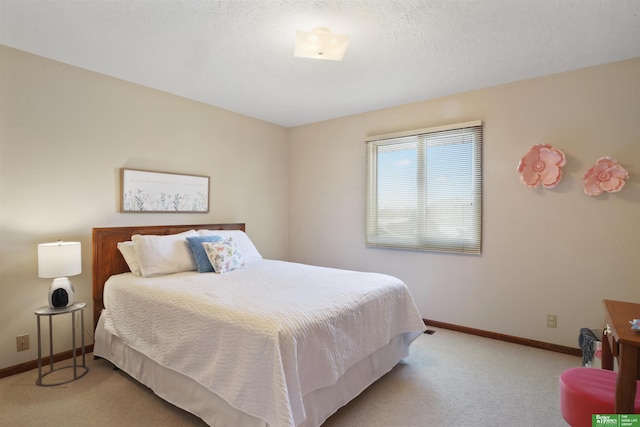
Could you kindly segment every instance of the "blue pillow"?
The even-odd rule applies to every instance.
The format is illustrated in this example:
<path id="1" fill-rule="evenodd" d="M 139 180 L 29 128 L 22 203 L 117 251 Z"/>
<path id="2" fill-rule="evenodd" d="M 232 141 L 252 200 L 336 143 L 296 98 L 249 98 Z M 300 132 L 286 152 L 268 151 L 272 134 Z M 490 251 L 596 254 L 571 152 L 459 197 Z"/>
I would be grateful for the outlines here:
<path id="1" fill-rule="evenodd" d="M 188 242 L 196 264 L 198 272 L 203 273 L 210 272 L 214 272 L 214 269 L 202 244 L 203 242 L 214 243 L 222 241 L 222 237 L 215 235 L 211 235 L 209 236 L 203 236 L 187 237 L 187 242 Z"/>

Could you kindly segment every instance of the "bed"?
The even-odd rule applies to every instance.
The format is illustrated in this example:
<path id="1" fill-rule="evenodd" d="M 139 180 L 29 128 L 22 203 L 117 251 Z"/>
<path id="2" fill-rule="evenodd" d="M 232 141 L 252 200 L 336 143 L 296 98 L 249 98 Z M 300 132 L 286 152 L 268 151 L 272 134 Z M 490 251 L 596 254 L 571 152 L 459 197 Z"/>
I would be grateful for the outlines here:
<path id="1" fill-rule="evenodd" d="M 167 401 L 196 415 L 212 426 L 275 427 L 316 427 L 409 355 L 410 344 L 426 329 L 405 284 L 396 278 L 382 274 L 358 272 L 263 259 L 247 235 L 243 223 L 93 228 L 93 307 L 95 333 L 94 356 L 106 359 Z M 202 261 L 194 251 L 196 270 L 182 266 L 165 269 L 173 263 L 154 262 L 161 257 L 152 242 L 170 240 L 184 250 L 183 235 L 194 245 L 213 236 L 213 243 L 203 243 L 213 268 L 224 267 L 211 255 L 214 247 L 233 248 L 233 260 L 242 262 L 221 272 L 199 272 Z M 117 245 L 131 245 L 133 239 L 141 266 L 127 263 Z M 148 252 L 144 244 L 151 245 L 155 249 Z"/>

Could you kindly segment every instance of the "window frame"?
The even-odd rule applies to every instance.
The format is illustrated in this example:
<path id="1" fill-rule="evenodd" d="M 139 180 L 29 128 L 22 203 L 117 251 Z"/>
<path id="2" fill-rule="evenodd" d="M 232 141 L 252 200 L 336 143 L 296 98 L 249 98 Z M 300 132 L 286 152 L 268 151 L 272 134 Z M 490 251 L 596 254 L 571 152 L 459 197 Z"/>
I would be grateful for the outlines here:
<path id="1" fill-rule="evenodd" d="M 374 136 L 366 138 L 366 178 L 365 241 L 367 247 L 393 248 L 471 254 L 482 254 L 482 161 L 483 127 L 482 120 L 449 125 Z M 431 232 L 436 224 L 431 217 L 437 209 L 428 207 L 428 198 L 427 189 L 433 190 L 434 186 L 429 187 L 429 181 L 427 177 L 427 149 L 446 144 L 441 142 L 431 143 L 429 141 L 447 140 L 452 134 L 454 139 L 449 144 L 467 144 L 471 142 L 471 163 L 468 172 L 470 183 L 470 191 L 466 198 L 469 202 L 470 211 L 465 207 L 465 203 L 459 206 L 454 203 L 446 205 L 446 213 L 457 215 L 462 210 L 462 219 L 456 222 L 457 228 L 465 230 L 457 237 L 444 237 L 444 232 Z M 389 149 L 396 146 L 401 148 L 401 144 L 415 145 L 416 156 L 415 187 L 416 210 L 415 219 L 410 219 L 408 230 L 415 229 L 415 236 L 394 236 L 390 233 L 385 233 L 379 222 L 380 213 L 378 180 L 379 170 L 379 160 L 378 156 L 380 147 Z M 471 141 L 464 139 L 472 135 Z M 456 156 L 453 161 L 460 158 Z"/>

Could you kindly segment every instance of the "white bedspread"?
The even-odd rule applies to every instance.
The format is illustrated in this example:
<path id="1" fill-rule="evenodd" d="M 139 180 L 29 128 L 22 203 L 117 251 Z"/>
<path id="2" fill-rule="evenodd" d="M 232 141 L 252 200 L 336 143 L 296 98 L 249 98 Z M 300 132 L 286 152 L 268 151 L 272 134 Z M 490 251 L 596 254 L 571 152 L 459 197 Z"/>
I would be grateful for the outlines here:
<path id="1" fill-rule="evenodd" d="M 103 311 L 105 330 L 157 362 L 192 378 L 240 410 L 264 420 L 271 426 L 296 426 L 306 419 L 302 398 L 308 392 L 333 384 L 348 368 L 386 344 L 397 334 L 414 333 L 413 340 L 424 331 L 424 325 L 405 284 L 398 279 L 387 275 L 339 270 L 270 260 L 248 262 L 246 268 L 222 274 L 188 272 L 153 278 L 141 278 L 128 273 L 111 277 L 105 286 Z"/>

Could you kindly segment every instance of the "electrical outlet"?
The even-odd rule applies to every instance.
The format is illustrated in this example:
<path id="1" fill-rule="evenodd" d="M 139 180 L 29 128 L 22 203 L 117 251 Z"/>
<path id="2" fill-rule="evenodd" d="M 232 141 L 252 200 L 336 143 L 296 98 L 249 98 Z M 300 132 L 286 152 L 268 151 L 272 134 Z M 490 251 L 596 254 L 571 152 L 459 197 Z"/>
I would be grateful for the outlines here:
<path id="1" fill-rule="evenodd" d="M 557 315 L 553 314 L 548 314 L 547 317 L 547 327 L 550 328 L 557 328 Z"/>
<path id="2" fill-rule="evenodd" d="M 16 337 L 16 341 L 17 351 L 21 351 L 28 350 L 30 347 L 29 340 L 29 336 L 30 335 L 26 334 L 25 335 L 21 335 Z"/>

